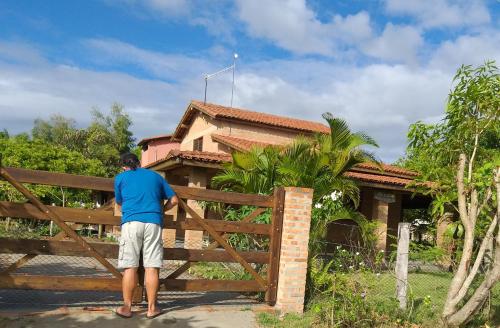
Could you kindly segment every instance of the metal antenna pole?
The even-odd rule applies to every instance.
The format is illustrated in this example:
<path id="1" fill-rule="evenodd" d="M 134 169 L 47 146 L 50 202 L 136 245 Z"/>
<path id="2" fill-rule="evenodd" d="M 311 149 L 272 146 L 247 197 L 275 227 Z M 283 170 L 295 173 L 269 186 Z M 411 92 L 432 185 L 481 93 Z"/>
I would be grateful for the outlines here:
<path id="1" fill-rule="evenodd" d="M 206 104 L 207 94 L 208 77 L 208 76 L 207 74 L 205 77 L 205 85 L 204 100 L 204 104 Z"/>
<path id="2" fill-rule="evenodd" d="M 234 90 L 235 82 L 235 76 L 236 60 L 238 57 L 238 56 L 235 52 L 233 59 L 232 79 L 232 84 L 231 97 L 231 101 L 230 106 L 232 109 L 233 105 Z"/>
<path id="3" fill-rule="evenodd" d="M 212 74 L 206 74 L 205 77 L 205 86 L 204 105 L 205 103 L 206 105 L 208 80 L 218 75 L 227 71 L 232 70 L 233 72 L 232 86 L 231 97 L 231 106 L 232 108 L 234 89 L 234 81 L 235 71 L 236 59 L 238 58 L 238 54 L 235 53 L 234 56 L 232 65 L 225 68 Z"/>

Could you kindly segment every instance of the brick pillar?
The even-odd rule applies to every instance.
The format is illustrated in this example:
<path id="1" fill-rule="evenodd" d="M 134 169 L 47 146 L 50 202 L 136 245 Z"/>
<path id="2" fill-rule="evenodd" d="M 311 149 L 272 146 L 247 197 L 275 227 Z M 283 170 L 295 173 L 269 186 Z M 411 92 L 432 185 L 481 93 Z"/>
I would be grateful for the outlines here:
<path id="1" fill-rule="evenodd" d="M 304 305 L 305 288 L 307 268 L 308 248 L 313 189 L 289 187 L 285 189 L 285 198 L 283 224 L 277 293 L 276 308 L 283 313 L 302 313 Z"/>
<path id="2" fill-rule="evenodd" d="M 205 189 L 207 185 L 207 178 L 205 170 L 199 168 L 193 167 L 190 171 L 188 183 L 188 187 L 201 188 Z M 201 249 L 203 244 L 203 231 L 185 230 L 184 248 L 189 249 Z M 204 211 L 198 203 L 198 201 L 192 200 L 188 200 L 186 204 L 194 210 L 204 219 Z M 189 218 L 191 217 L 187 212 L 185 217 Z"/>

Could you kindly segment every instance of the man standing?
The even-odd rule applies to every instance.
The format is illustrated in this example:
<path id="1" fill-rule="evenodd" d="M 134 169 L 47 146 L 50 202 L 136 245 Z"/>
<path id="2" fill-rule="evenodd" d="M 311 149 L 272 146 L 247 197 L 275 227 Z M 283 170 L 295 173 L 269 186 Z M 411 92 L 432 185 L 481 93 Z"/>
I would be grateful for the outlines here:
<path id="1" fill-rule="evenodd" d="M 132 313 L 131 309 L 133 293 L 138 283 L 138 271 L 140 254 L 142 248 L 145 273 L 145 284 L 147 293 L 148 305 L 147 318 L 153 318 L 162 313 L 156 303 L 159 286 L 159 270 L 162 266 L 163 258 L 162 227 L 164 211 L 176 206 L 178 202 L 178 198 L 163 177 L 151 170 L 140 168 L 140 163 L 136 155 L 129 153 L 121 155 L 121 162 L 124 171 L 116 176 L 114 184 L 116 203 L 122 206 L 121 234 L 119 249 L 118 267 L 124 269 L 122 283 L 124 305 L 116 309 L 116 314 L 125 318 L 132 318 Z M 163 200 L 168 199 L 167 205 L 163 206 Z"/>

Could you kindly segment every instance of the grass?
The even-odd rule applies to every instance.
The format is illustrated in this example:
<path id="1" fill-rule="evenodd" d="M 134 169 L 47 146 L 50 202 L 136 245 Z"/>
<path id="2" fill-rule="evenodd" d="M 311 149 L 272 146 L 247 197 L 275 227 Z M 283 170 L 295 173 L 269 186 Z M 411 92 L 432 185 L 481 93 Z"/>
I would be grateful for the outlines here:
<path id="1" fill-rule="evenodd" d="M 195 276 L 200 277 L 205 279 L 224 280 L 249 280 L 253 277 L 248 273 L 240 266 L 231 266 L 230 264 L 209 262 L 200 262 L 193 266 L 189 269 L 189 273 Z"/>
<path id="2" fill-rule="evenodd" d="M 414 322 L 420 323 L 438 320 L 440 312 L 444 304 L 448 288 L 452 278 L 451 273 L 439 273 L 410 273 L 408 276 L 408 292 L 409 300 L 407 306 L 408 310 L 406 316 Z M 353 278 L 361 282 L 368 287 L 366 298 L 374 307 L 382 312 L 385 312 L 398 304 L 395 298 L 395 293 L 396 279 L 394 275 L 387 273 L 376 275 L 372 273 L 353 274 Z"/>
<path id="3" fill-rule="evenodd" d="M 345 275 L 348 278 L 363 286 L 364 300 L 373 313 L 373 317 L 378 323 L 360 323 L 358 327 L 441 327 L 440 316 L 446 297 L 448 288 L 452 278 L 452 273 L 410 273 L 408 277 L 409 283 L 409 295 L 408 310 L 404 312 L 398 309 L 398 303 L 395 297 L 395 289 L 396 281 L 395 276 L 389 273 L 378 274 L 358 272 Z M 280 319 L 278 316 L 266 313 L 260 314 L 258 318 L 259 324 L 263 327 L 287 328 L 316 327 L 330 327 L 314 312 L 315 304 L 309 304 L 303 316 L 287 315 Z M 500 324 L 500 284 L 497 284 L 493 290 L 491 298 L 491 317 L 490 324 L 496 326 Z M 470 327 L 484 327 L 484 318 L 479 318 L 469 324 Z M 345 327 L 340 323 L 337 327 Z"/>
<path id="4" fill-rule="evenodd" d="M 34 239 L 38 239 L 49 236 L 49 224 L 39 224 L 38 222 L 34 224 L 28 220 L 12 219 L 9 224 L 7 229 L 7 220 L 0 221 L 0 238 L 13 238 Z M 54 224 L 54 234 L 61 230 Z"/>

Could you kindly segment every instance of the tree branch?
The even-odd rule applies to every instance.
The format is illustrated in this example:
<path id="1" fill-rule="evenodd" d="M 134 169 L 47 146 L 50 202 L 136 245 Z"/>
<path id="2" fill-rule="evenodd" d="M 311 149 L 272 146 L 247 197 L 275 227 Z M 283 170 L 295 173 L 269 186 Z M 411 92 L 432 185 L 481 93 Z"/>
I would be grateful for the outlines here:
<path id="1" fill-rule="evenodd" d="M 460 218 L 464 226 L 469 224 L 467 218 L 468 216 L 466 200 L 466 195 L 464 183 L 464 175 L 466 158 L 465 154 L 460 154 L 459 161 L 457 176 L 456 180 L 458 192 L 458 198 L 457 196 L 458 203 L 458 207 Z"/>
<path id="2" fill-rule="evenodd" d="M 455 308 L 458 303 L 453 302 L 463 283 L 466 278 L 468 268 L 472 254 L 473 246 L 474 228 L 468 218 L 466 199 L 466 193 L 464 183 L 464 178 L 466 158 L 465 154 L 461 153 L 459 157 L 458 170 L 456 180 L 458 192 L 458 203 L 460 218 L 464 228 L 464 243 L 462 256 L 456 272 L 453 278 L 448 292 L 447 299 L 443 313 L 445 317 L 450 315 L 455 312 Z"/>
<path id="3" fill-rule="evenodd" d="M 474 140 L 474 148 L 471 156 L 469 161 L 468 168 L 468 181 L 470 184 L 472 177 L 473 163 L 477 152 L 479 137 L 479 133 L 476 133 Z"/>
<path id="4" fill-rule="evenodd" d="M 458 303 L 465 295 L 473 280 L 478 272 L 484 256 L 485 252 L 490 240 L 494 237 L 493 233 L 498 223 L 498 217 L 499 216 L 495 215 L 489 227 L 483 240 L 482 241 L 477 255 L 473 266 L 468 275 L 462 286 L 455 297 L 452 300 L 453 303 Z"/>
<path id="5" fill-rule="evenodd" d="M 449 298 L 447 300 L 443 314 L 446 319 L 446 323 L 451 326 L 459 326 L 464 324 L 470 320 L 474 314 L 478 312 L 484 301 L 494 285 L 500 280 L 500 198 L 500 170 L 497 166 L 494 179 L 496 187 L 497 197 L 497 212 L 495 216 L 496 221 L 496 225 L 498 228 L 496 238 L 495 237 L 496 243 L 493 256 L 493 264 L 490 271 L 488 271 L 479 287 L 475 290 L 473 294 L 461 308 L 457 311 L 455 311 L 456 305 L 448 304 Z M 496 227 L 492 225 L 488 230 L 489 233 L 491 229 L 493 232 Z"/>
<path id="6" fill-rule="evenodd" d="M 478 216 L 482 211 L 483 209 L 489 201 L 491 199 L 492 195 L 492 189 L 490 185 L 487 189 L 485 196 L 481 205 L 479 206 L 478 211 Z"/>

